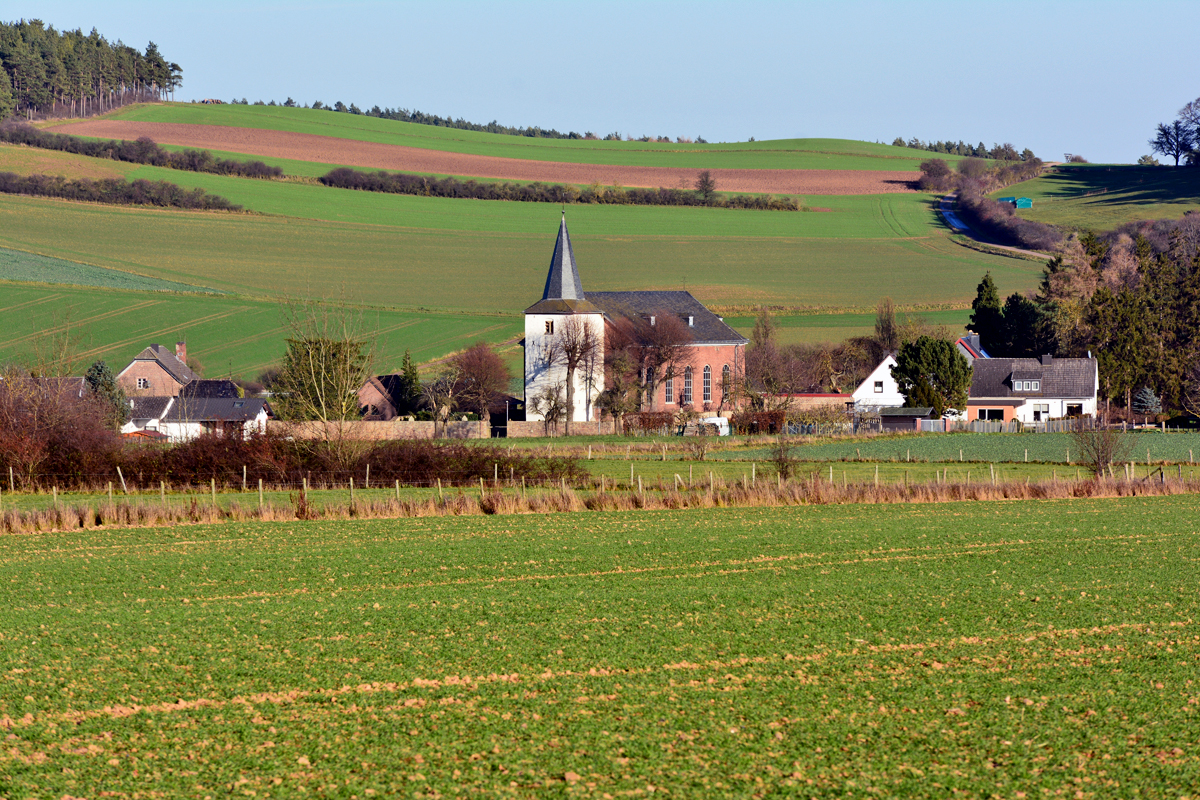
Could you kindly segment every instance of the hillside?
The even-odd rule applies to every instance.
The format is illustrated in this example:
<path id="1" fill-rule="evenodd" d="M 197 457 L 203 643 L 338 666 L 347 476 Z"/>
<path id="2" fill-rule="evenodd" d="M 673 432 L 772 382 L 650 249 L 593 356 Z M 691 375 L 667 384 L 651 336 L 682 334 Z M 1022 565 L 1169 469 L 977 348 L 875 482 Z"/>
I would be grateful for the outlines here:
<path id="1" fill-rule="evenodd" d="M 1190 211 L 1200 211 L 1200 170 L 1186 168 L 1148 167 L 1125 165 L 1060 165 L 1036 180 L 1013 185 L 991 195 L 1031 197 L 1034 201 L 1033 208 L 1018 210 L 1020 217 L 1067 228 L 1097 231 L 1109 230 L 1131 221 L 1145 219 L 1178 218 Z"/>
<path id="2" fill-rule="evenodd" d="M 247 377 L 282 352 L 278 315 L 262 313 L 282 296 L 343 297 L 383 317 L 401 316 L 388 339 L 384 369 L 396 366 L 406 346 L 427 363 L 479 338 L 499 342 L 519 335 L 519 312 L 539 296 L 560 210 L 557 204 L 484 201 L 370 193 L 324 187 L 308 179 L 258 180 L 143 166 L 0 145 L 0 171 L 167 181 L 226 197 L 248 213 L 195 213 L 0 196 L 0 247 L 190 288 L 215 290 L 224 296 L 185 295 L 186 303 L 156 302 L 145 327 L 121 322 L 116 328 L 136 332 L 103 352 L 124 352 L 148 336 L 186 336 L 207 361 Z M 907 193 L 805 196 L 804 203 L 818 212 L 749 211 L 712 208 L 574 205 L 567 211 L 585 285 L 592 290 L 686 288 L 748 333 L 755 310 L 764 305 L 779 309 L 783 341 L 839 340 L 862 332 L 878 297 L 888 293 L 902 310 L 935 310 L 940 320 L 961 324 L 981 274 L 989 269 L 1005 293 L 1035 287 L 1041 264 L 968 250 L 951 241 L 927 194 Z M 780 157 L 777 143 L 708 146 L 536 140 L 442 129 L 328 112 L 236 106 L 215 107 L 168 104 L 127 109 L 131 115 L 201 113 L 208 119 L 297 125 L 325 121 L 384 128 L 393 139 L 416 127 L 427 141 L 484 143 L 601 156 L 744 158 L 765 165 Z M 20 281 L 23 301 L 53 308 L 71 283 L 86 284 L 78 270 L 8 270 L 0 259 L 0 280 Z M 68 305 L 78 320 L 114 319 L 111 290 L 70 289 Z M 842 159 L 893 162 L 879 154 L 911 149 L 843 142 Z M 18 354 L 44 320 L 34 318 L 24 332 L 0 343 L 0 361 Z M 286 164 L 323 168 L 321 152 L 303 151 Z M 463 336 L 428 336 L 426 326 L 461 325 Z M 114 329 L 105 324 L 87 332 L 99 348 Z M 230 303 L 259 311 L 229 313 Z M 475 313 L 492 322 L 462 323 Z M 786 157 L 809 158 L 813 151 L 797 151 Z M 852 174 L 878 176 L 882 172 L 861 170 Z"/>

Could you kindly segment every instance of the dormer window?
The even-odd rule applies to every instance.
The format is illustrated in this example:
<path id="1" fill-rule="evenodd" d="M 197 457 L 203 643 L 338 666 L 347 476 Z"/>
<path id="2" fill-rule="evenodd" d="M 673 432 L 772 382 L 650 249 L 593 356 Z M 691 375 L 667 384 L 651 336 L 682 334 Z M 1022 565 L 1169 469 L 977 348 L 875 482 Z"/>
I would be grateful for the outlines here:
<path id="1" fill-rule="evenodd" d="M 137 378 L 137 389 L 141 390 L 150 389 L 150 383 L 148 378 Z"/>
<path id="2" fill-rule="evenodd" d="M 694 316 L 688 316 L 687 321 L 688 319 L 688 326 L 690 327 L 694 327 Z"/>
<path id="3" fill-rule="evenodd" d="M 651 326 L 655 326 L 656 322 L 656 317 L 652 315 L 649 319 L 650 323 Z"/>

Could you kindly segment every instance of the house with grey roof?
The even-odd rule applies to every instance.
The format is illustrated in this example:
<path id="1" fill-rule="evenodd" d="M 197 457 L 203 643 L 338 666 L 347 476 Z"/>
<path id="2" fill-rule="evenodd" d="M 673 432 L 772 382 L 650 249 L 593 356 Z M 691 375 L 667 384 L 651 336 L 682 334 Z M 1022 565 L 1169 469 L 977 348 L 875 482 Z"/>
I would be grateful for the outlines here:
<path id="1" fill-rule="evenodd" d="M 648 410 L 678 410 L 713 411 L 731 408 L 731 388 L 743 371 L 746 339 L 686 291 L 624 291 L 584 292 L 564 215 L 562 219 L 541 299 L 525 310 L 525 407 L 528 420 L 544 420 L 536 400 L 548 392 L 572 397 L 572 422 L 597 420 L 596 400 L 605 389 L 604 356 L 606 343 L 617 337 L 640 336 L 649 343 L 640 352 L 650 353 L 655 335 L 675 343 L 672 359 L 660 361 L 658 374 L 654 374 L 651 355 L 639 368 L 639 379 L 648 388 L 645 405 Z M 591 356 L 578 362 L 568 387 L 567 371 L 562 354 L 565 341 L 586 335 L 597 344 Z"/>
<path id="2" fill-rule="evenodd" d="M 181 394 L 177 396 L 145 396 L 129 398 L 131 419 L 120 429 L 123 435 L 159 434 L 171 442 L 184 442 L 205 434 L 225 434 L 237 431 L 243 436 L 265 432 L 267 420 L 272 416 L 269 405 L 265 399 L 222 396 L 215 397 Z"/>
<path id="3" fill-rule="evenodd" d="M 176 343 L 174 352 L 159 344 L 151 344 L 142 351 L 116 376 L 116 380 L 128 397 L 143 396 L 177 396 L 183 387 L 199 377 L 186 365 L 187 354 L 186 343 L 181 341 Z"/>
<path id="4" fill-rule="evenodd" d="M 1099 383 L 1097 361 L 1093 358 L 1061 358 L 1045 355 L 1040 358 L 978 358 L 973 363 L 972 380 L 967 409 L 967 420 L 1019 421 L 1028 424 L 1038 423 L 1053 419 L 1096 416 Z"/>

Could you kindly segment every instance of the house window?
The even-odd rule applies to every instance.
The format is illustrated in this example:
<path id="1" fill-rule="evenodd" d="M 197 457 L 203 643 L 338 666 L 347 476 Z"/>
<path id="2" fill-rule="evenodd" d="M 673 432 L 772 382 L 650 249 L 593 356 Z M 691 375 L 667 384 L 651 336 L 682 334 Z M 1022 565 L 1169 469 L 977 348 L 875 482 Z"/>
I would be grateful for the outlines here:
<path id="1" fill-rule="evenodd" d="M 693 391 L 693 371 L 690 366 L 685 369 L 683 390 L 683 394 L 681 402 L 684 405 L 689 405 L 692 403 Z"/>
<path id="2" fill-rule="evenodd" d="M 1036 391 L 1034 392 L 1040 391 L 1040 381 L 1031 381 L 1031 391 Z"/>
<path id="3" fill-rule="evenodd" d="M 1083 416 L 1083 408 L 1082 404 L 1066 404 L 1066 417 L 1079 417 Z"/>
<path id="4" fill-rule="evenodd" d="M 548 335 L 552 335 L 554 332 L 554 322 L 551 320 L 547 320 L 545 323 L 545 333 Z"/>
<path id="5" fill-rule="evenodd" d="M 673 378 L 668 378 L 665 382 L 665 397 L 664 401 L 666 404 L 670 404 L 674 403 L 674 393 Z"/>
<path id="6" fill-rule="evenodd" d="M 883 393 L 884 383 L 883 381 L 874 381 L 874 393 Z"/>
<path id="7" fill-rule="evenodd" d="M 711 370 L 711 366 L 705 365 L 703 372 L 703 402 L 708 403 L 712 401 Z"/>
<path id="8" fill-rule="evenodd" d="M 1004 421 L 1004 409 L 979 409 L 978 414 L 978 419 L 992 421 Z"/>
<path id="9" fill-rule="evenodd" d="M 137 389 L 142 390 L 149 389 L 150 385 L 148 378 L 137 378 Z"/>
<path id="10" fill-rule="evenodd" d="M 1049 404 L 1033 404 L 1033 418 L 1035 422 L 1039 422 L 1047 420 L 1049 417 Z"/>

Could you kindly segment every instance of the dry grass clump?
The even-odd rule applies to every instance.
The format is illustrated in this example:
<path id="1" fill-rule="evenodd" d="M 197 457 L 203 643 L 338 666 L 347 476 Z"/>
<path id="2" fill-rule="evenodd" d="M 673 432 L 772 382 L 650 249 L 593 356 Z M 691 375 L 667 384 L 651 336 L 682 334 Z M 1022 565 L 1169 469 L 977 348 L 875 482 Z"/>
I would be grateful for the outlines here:
<path id="1" fill-rule="evenodd" d="M 938 483 L 873 485 L 865 483 L 841 485 L 816 479 L 770 483 L 689 486 L 677 483 L 674 487 L 644 491 L 614 490 L 579 491 L 565 486 L 536 490 L 481 490 L 476 493 L 457 492 L 443 497 L 357 500 L 346 504 L 316 505 L 303 493 L 292 494 L 290 504 L 241 505 L 235 501 L 226 508 L 194 498 L 186 505 L 143 501 L 105 503 L 96 507 L 63 505 L 45 509 L 23 511 L 11 509 L 0 512 L 0 533 L 21 534 L 103 528 L 155 527 L 228 521 L 272 521 L 413 518 L 417 517 L 510 514 L 542 514 L 592 511 L 671 510 L 734 507 L 770 507 L 799 505 L 869 504 L 1061 499 L 1172 495 L 1200 492 L 1200 482 L 1180 479 L 1136 480 L 1101 478 L 1097 479 L 988 484 Z"/>

